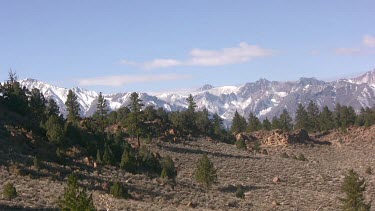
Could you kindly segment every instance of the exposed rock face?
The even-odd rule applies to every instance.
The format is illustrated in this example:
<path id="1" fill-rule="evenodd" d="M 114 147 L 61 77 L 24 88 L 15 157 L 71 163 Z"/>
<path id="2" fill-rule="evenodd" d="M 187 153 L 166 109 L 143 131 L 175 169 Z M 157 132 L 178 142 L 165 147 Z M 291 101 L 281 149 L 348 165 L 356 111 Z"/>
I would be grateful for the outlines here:
<path id="1" fill-rule="evenodd" d="M 303 143 L 310 140 L 310 138 L 306 130 L 302 129 L 291 132 L 284 132 L 280 130 L 275 130 L 271 132 L 273 133 L 262 141 L 262 144 L 270 146 L 286 145 L 294 143 Z"/>

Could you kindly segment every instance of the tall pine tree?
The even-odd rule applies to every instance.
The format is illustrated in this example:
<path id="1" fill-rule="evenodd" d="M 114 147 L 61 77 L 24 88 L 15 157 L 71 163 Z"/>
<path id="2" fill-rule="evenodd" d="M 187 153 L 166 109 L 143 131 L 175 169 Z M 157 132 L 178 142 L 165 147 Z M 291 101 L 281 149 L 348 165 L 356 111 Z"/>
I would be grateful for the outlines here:
<path id="1" fill-rule="evenodd" d="M 247 127 L 247 123 L 245 118 L 239 114 L 237 110 L 236 110 L 233 118 L 232 121 L 231 129 L 230 129 L 233 134 L 237 134 L 245 131 Z"/>
<path id="2" fill-rule="evenodd" d="M 100 92 L 98 97 L 97 108 L 97 109 L 94 115 L 99 121 L 99 123 L 101 127 L 102 131 L 104 131 L 105 125 L 105 120 L 107 119 L 109 110 L 107 103 L 102 94 L 102 92 Z"/>
<path id="3" fill-rule="evenodd" d="M 76 94 L 71 90 L 69 90 L 67 97 L 67 99 L 65 103 L 68 114 L 67 116 L 67 120 L 71 122 L 76 122 L 81 117 L 79 116 L 80 108 L 79 103 L 78 103 Z"/>

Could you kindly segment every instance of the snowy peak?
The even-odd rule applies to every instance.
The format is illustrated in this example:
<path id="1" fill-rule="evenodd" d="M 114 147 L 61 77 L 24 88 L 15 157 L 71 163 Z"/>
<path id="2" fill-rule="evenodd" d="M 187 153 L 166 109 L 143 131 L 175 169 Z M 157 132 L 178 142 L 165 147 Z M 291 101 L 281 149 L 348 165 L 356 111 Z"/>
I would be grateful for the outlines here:
<path id="1" fill-rule="evenodd" d="M 201 92 L 209 90 L 214 88 L 215 87 L 209 84 L 206 84 L 204 85 L 200 88 L 195 91 L 197 92 Z"/>
<path id="2" fill-rule="evenodd" d="M 295 113 L 299 102 L 306 106 L 312 99 L 319 107 L 327 106 L 332 110 L 336 103 L 353 107 L 357 112 L 363 107 L 371 107 L 375 105 L 375 70 L 373 70 L 353 79 L 347 80 L 339 80 L 331 82 L 322 81 L 315 78 L 301 78 L 296 81 L 281 82 L 279 81 L 269 81 L 265 79 L 261 79 L 238 86 L 228 86 L 214 87 L 208 84 L 205 85 L 192 94 L 196 102 L 199 109 L 207 108 L 209 112 L 218 114 L 223 118 L 226 125 L 228 126 L 236 110 L 242 115 L 246 117 L 251 113 L 255 114 L 262 119 L 266 117 L 271 118 L 276 115 L 280 115 L 283 109 L 287 108 L 292 115 Z M 163 108 L 168 111 L 182 110 L 187 108 L 186 94 L 172 93 L 165 93 L 155 96 L 144 93 L 138 93 L 146 106 L 150 105 Z M 65 102 L 69 89 L 54 86 L 34 79 L 26 79 L 19 82 L 28 89 L 38 88 L 43 93 L 46 98 L 52 98 L 56 101 L 60 108 L 61 113 L 66 114 Z M 97 92 L 77 87 L 71 89 L 77 95 L 81 110 L 81 115 L 86 116 L 90 116 L 95 112 L 98 95 Z M 115 110 L 129 105 L 131 92 L 123 92 L 111 94 L 103 94 L 111 110 Z"/>
<path id="3" fill-rule="evenodd" d="M 366 72 L 366 73 L 358 77 L 351 79 L 352 82 L 353 80 L 353 82 L 358 84 L 362 84 L 366 83 L 370 85 L 375 85 L 375 68 L 374 70 Z"/>

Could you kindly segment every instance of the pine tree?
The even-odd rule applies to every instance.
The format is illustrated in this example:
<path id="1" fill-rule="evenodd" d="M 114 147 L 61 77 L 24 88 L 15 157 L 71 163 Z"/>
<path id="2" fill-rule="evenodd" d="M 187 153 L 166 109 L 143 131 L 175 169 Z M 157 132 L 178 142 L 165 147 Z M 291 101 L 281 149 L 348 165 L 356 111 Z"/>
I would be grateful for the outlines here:
<path id="1" fill-rule="evenodd" d="M 45 107 L 46 101 L 43 95 L 39 90 L 40 89 L 33 88 L 30 94 L 29 102 L 30 114 L 31 117 L 36 124 L 39 124 L 42 120 L 45 121 L 44 112 L 46 109 L 46 105 Z"/>
<path id="2" fill-rule="evenodd" d="M 62 123 L 58 117 L 54 115 L 51 115 L 46 122 L 45 126 L 47 131 L 46 135 L 48 139 L 48 140 L 57 145 L 61 145 L 64 139 L 64 135 L 65 136 L 63 127 Z"/>
<path id="3" fill-rule="evenodd" d="M 370 210 L 371 206 L 371 205 L 365 202 L 363 194 L 366 188 L 364 179 L 360 179 L 357 173 L 352 169 L 351 169 L 345 177 L 341 188 L 342 190 L 346 195 L 346 197 L 341 199 L 342 203 L 342 210 L 347 211 L 366 211 Z"/>
<path id="4" fill-rule="evenodd" d="M 249 115 L 247 130 L 248 132 L 252 132 L 260 130 L 262 127 L 262 125 L 259 119 L 251 112 Z"/>
<path id="5" fill-rule="evenodd" d="M 204 134 L 206 136 L 210 135 L 212 132 L 211 133 L 212 127 L 211 122 L 209 118 L 209 113 L 207 109 L 205 107 L 203 110 L 196 113 L 196 122 L 197 128 L 200 134 Z"/>
<path id="6" fill-rule="evenodd" d="M 103 163 L 107 165 L 113 165 L 114 163 L 114 156 L 112 150 L 108 144 L 105 144 L 104 151 L 102 159 Z"/>
<path id="7" fill-rule="evenodd" d="M 295 122 L 296 122 L 295 127 L 297 129 L 304 129 L 308 130 L 310 129 L 308 123 L 309 125 L 309 117 L 307 112 L 304 106 L 300 103 L 298 106 L 296 113 L 296 117 Z"/>
<path id="8" fill-rule="evenodd" d="M 94 115 L 99 121 L 99 123 L 101 127 L 102 131 L 104 131 L 105 125 L 105 120 L 107 119 L 109 110 L 107 103 L 103 96 L 101 92 L 100 91 L 98 98 L 97 107 L 96 107 L 97 109 Z"/>
<path id="9" fill-rule="evenodd" d="M 66 188 L 64 189 L 64 193 L 62 198 L 59 201 L 59 206 L 61 210 L 78 211 L 87 211 L 96 210 L 91 196 L 88 196 L 85 189 L 80 188 L 78 182 L 77 178 L 73 175 L 70 175 L 68 179 L 68 183 Z"/>
<path id="10" fill-rule="evenodd" d="M 47 117 L 51 116 L 52 115 L 59 116 L 60 113 L 59 108 L 56 102 L 51 98 L 50 98 L 47 103 L 46 111 Z"/>
<path id="11" fill-rule="evenodd" d="M 334 109 L 333 115 L 334 125 L 335 123 L 335 128 L 340 128 L 341 126 L 341 105 L 338 103 L 337 103 Z"/>
<path id="12" fill-rule="evenodd" d="M 237 109 L 232 120 L 232 122 L 231 129 L 230 129 L 233 134 L 237 134 L 245 131 L 247 126 L 247 124 L 246 119 L 237 112 Z"/>
<path id="13" fill-rule="evenodd" d="M 281 128 L 284 132 L 288 132 L 292 130 L 293 126 L 292 121 L 292 119 L 289 114 L 287 110 L 285 108 L 279 118 Z"/>
<path id="14" fill-rule="evenodd" d="M 223 130 L 226 130 L 223 127 L 223 120 L 216 112 L 213 116 L 212 122 L 213 128 L 213 136 L 216 138 L 221 138 L 223 134 Z"/>
<path id="15" fill-rule="evenodd" d="M 309 122 L 309 127 L 307 129 L 308 131 L 315 132 L 319 131 L 319 120 L 318 122 L 319 114 L 319 109 L 317 105 L 312 101 L 310 101 L 309 105 L 307 107 L 307 111 Z"/>
<path id="16" fill-rule="evenodd" d="M 333 118 L 333 114 L 332 113 L 327 106 L 324 106 L 322 111 L 319 116 L 319 119 L 320 131 L 327 131 L 333 129 L 335 127 Z"/>
<path id="17" fill-rule="evenodd" d="M 136 170 L 136 160 L 135 158 L 130 151 L 131 150 L 125 149 L 122 155 L 120 166 L 120 168 L 121 168 L 128 172 L 134 173 Z"/>
<path id="18" fill-rule="evenodd" d="M 210 187 L 213 183 L 217 181 L 217 177 L 216 170 L 214 166 L 208 158 L 206 154 L 202 154 L 204 155 L 198 160 L 197 168 L 195 172 L 195 177 L 196 181 L 203 184 L 207 187 Z"/>
<path id="19" fill-rule="evenodd" d="M 186 100 L 188 103 L 188 110 L 192 111 L 193 112 L 194 112 L 197 106 L 192 95 L 190 93 L 188 97 Z"/>
<path id="20" fill-rule="evenodd" d="M 173 161 L 170 156 L 167 156 L 163 158 L 161 162 L 161 166 L 163 170 L 162 171 L 161 177 L 163 178 L 168 177 L 170 179 L 175 179 L 177 175 L 177 171 L 175 167 L 175 165 Z"/>
<path id="21" fill-rule="evenodd" d="M 273 130 L 277 129 L 281 129 L 281 124 L 279 118 L 278 119 L 275 115 L 272 119 L 272 124 L 271 122 L 272 128 Z"/>
<path id="22" fill-rule="evenodd" d="M 270 131 L 272 128 L 271 122 L 267 119 L 269 118 L 265 118 L 262 123 L 262 129 L 268 131 Z"/>
<path id="23" fill-rule="evenodd" d="M 142 100 L 140 99 L 138 94 L 135 92 L 133 92 L 130 97 L 130 105 L 129 105 L 131 112 L 128 118 L 127 119 L 127 125 L 132 132 L 133 136 L 136 135 L 138 144 L 138 147 L 140 147 L 140 136 L 142 133 L 142 126 L 141 109 L 144 104 L 142 104 Z"/>
<path id="24" fill-rule="evenodd" d="M 71 90 L 69 90 L 67 97 L 67 99 L 65 103 L 67 112 L 68 112 L 67 119 L 67 120 L 71 122 L 75 122 L 75 121 L 79 120 L 80 116 L 79 115 L 80 110 L 80 106 L 77 100 L 77 97 L 75 93 Z"/>

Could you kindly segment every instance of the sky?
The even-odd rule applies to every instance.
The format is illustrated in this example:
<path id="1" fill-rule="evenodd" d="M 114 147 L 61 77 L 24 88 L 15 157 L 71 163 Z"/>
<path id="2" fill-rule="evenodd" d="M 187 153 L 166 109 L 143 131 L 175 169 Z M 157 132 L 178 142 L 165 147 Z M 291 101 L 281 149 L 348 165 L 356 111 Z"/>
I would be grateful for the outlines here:
<path id="1" fill-rule="evenodd" d="M 324 80 L 332 80 L 344 77 L 350 77 L 375 69 L 375 1 L 333 1 L 307 1 L 303 0 L 287 1 L 247 1 L 173 0 L 169 1 L 83 0 L 52 1 L 48 0 L 0 0 L 0 81 L 6 80 L 9 69 L 16 71 L 20 79 L 33 78 L 62 87 L 71 88 L 77 86 L 106 93 L 136 91 L 153 93 L 190 91 L 207 84 L 215 86 L 238 85 L 264 78 L 271 80 L 286 81 L 297 80 L 301 77 L 314 77 Z"/>

